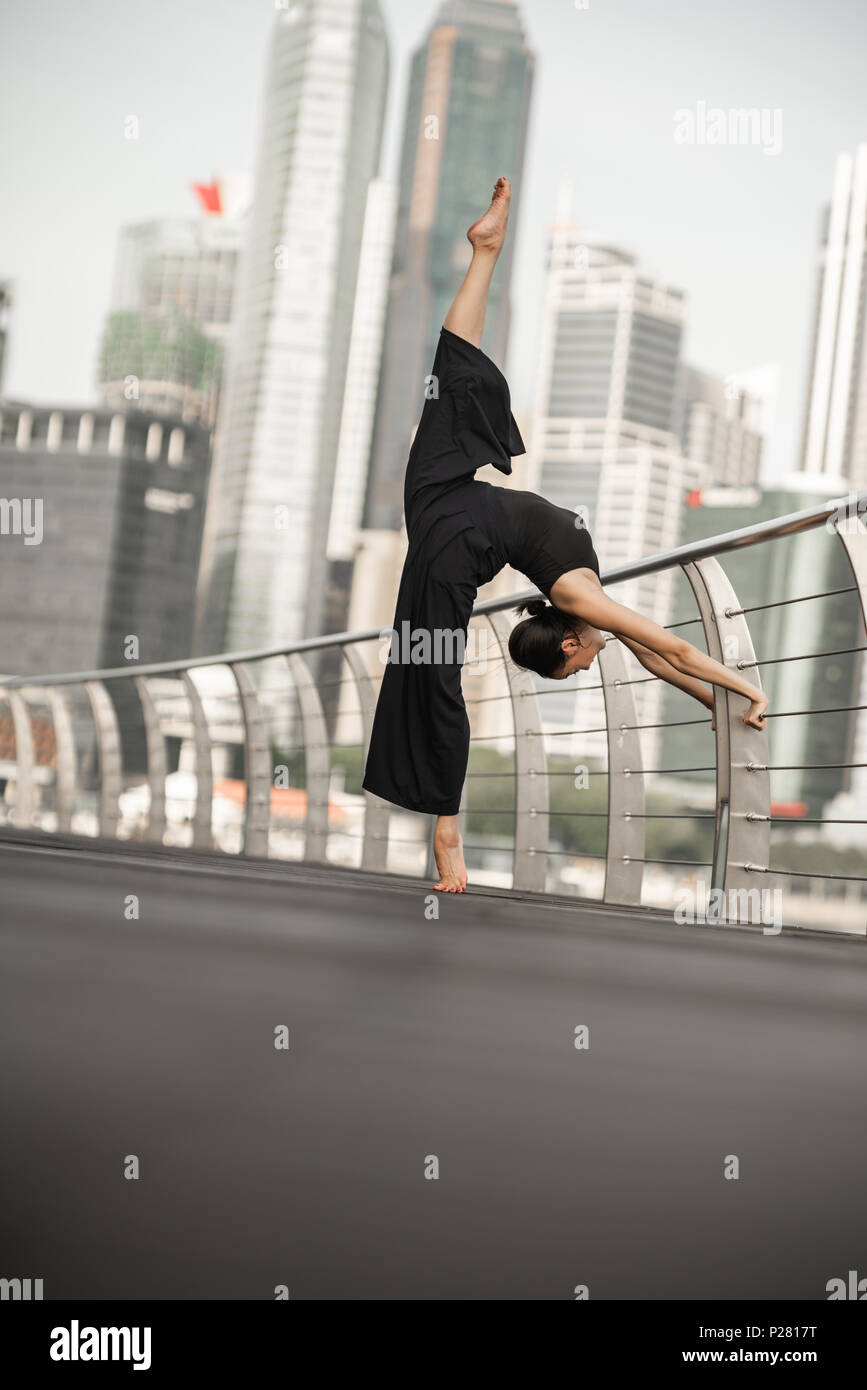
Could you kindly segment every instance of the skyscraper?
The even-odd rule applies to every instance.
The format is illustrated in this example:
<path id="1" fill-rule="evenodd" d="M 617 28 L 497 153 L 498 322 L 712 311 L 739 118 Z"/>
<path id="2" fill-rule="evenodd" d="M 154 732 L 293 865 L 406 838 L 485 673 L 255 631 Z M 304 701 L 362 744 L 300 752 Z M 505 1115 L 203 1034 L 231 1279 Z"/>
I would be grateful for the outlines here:
<path id="1" fill-rule="evenodd" d="M 550 238 L 543 344 L 537 391 L 537 465 L 542 491 L 562 505 L 594 504 L 602 472 L 589 440 L 610 453 L 623 440 L 630 448 L 638 441 L 659 443 L 662 434 L 668 447 L 678 448 L 673 429 L 686 296 L 638 269 L 633 253 L 586 235 L 578 222 L 563 218 L 554 223 Z"/>
<path id="2" fill-rule="evenodd" d="M 867 259 L 867 143 L 860 144 L 854 156 L 842 152 L 836 159 L 832 200 L 823 208 L 820 230 L 815 301 L 809 364 L 808 387 L 800 462 L 801 470 L 843 476 L 857 492 L 867 488 L 867 317 L 864 312 Z"/>
<path id="3" fill-rule="evenodd" d="M 841 477 L 855 493 L 867 489 L 867 316 L 864 311 L 867 288 L 867 143 L 859 144 L 854 156 L 844 151 L 837 156 L 831 201 L 822 210 L 805 413 L 800 465 L 803 474 L 829 474 L 829 490 L 836 495 Z M 861 658 L 860 674 L 852 734 L 853 762 L 864 763 L 867 746 L 867 663 Z M 855 769 L 847 790 L 862 816 L 867 808 L 867 776 L 863 767 Z M 856 626 L 859 641 L 864 634 L 859 621 Z"/>
<path id="4" fill-rule="evenodd" d="M 327 546 L 330 569 L 325 625 L 327 631 L 343 630 L 347 620 L 354 563 L 362 521 L 383 339 L 389 268 L 393 244 L 396 203 L 396 186 L 387 180 L 375 179 L 369 185 L 341 420 Z"/>
<path id="5" fill-rule="evenodd" d="M 100 404 L 125 410 L 136 408 L 197 420 L 211 428 L 215 422 L 224 352 L 232 316 L 238 259 L 247 202 L 243 175 L 216 178 L 210 186 L 195 185 L 204 216 L 151 219 L 121 228 L 115 264 L 109 314 L 103 336 L 97 373 Z"/>
<path id="6" fill-rule="evenodd" d="M 447 0 L 439 8 L 427 36 L 413 55 L 404 121 L 394 253 L 364 526 L 374 530 L 396 530 L 400 523 L 405 466 L 441 324 L 469 263 L 471 249 L 464 232 L 483 212 L 498 177 L 505 173 L 512 182 L 511 231 L 497 265 L 488 302 L 483 348 L 500 364 L 505 362 L 509 323 L 509 285 L 535 59 L 524 36 L 519 10 L 510 0 Z"/>
<path id="7" fill-rule="evenodd" d="M 378 0 L 292 0 L 275 18 L 264 96 L 252 211 L 239 274 L 238 308 L 228 355 L 228 375 L 217 440 L 214 501 L 200 588 L 205 607 L 197 647 L 211 651 L 289 641 L 321 630 L 327 591 L 327 542 L 368 183 L 378 169 L 388 68 L 387 40 Z"/>
<path id="8" fill-rule="evenodd" d="M 751 486 L 759 481 L 764 461 L 765 441 L 760 424 L 764 404 L 748 386 L 740 375 L 734 373 L 722 379 L 688 366 L 683 366 L 679 377 L 675 415 L 675 428 L 686 456 L 709 467 L 712 485 L 738 487 Z"/>
<path id="9" fill-rule="evenodd" d="M 210 464 L 210 435 L 202 426 L 146 412 L 40 406 L 4 400 L 0 414 L 0 497 L 18 504 L 11 521 L 39 519 L 39 529 L 3 525 L 6 515 L 0 511 L 0 670 L 8 674 L 42 674 L 125 665 L 130 637 L 137 639 L 139 662 L 184 659 L 191 649 L 193 604 Z"/>

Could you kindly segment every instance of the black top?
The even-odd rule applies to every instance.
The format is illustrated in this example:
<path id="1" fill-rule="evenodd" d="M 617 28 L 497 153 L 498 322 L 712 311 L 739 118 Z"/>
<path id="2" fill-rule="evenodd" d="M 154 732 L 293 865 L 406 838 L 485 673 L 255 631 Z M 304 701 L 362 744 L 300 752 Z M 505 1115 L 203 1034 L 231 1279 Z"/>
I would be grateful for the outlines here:
<path id="1" fill-rule="evenodd" d="M 509 564 L 526 576 L 549 598 L 552 586 L 563 573 L 576 568 L 590 568 L 599 576 L 599 562 L 589 533 L 579 513 L 556 505 L 535 493 L 498 487 L 497 492 L 510 529 Z"/>
<path id="2" fill-rule="evenodd" d="M 365 770 L 363 788 L 402 807 L 434 814 L 457 814 L 466 770 L 470 731 L 461 689 L 462 653 L 448 635 L 465 636 L 478 589 L 510 562 L 545 592 L 565 570 L 590 564 L 598 570 L 588 533 L 575 527 L 576 516 L 530 493 L 515 492 L 475 480 L 475 470 L 490 463 L 505 474 L 511 473 L 511 457 L 526 451 L 511 410 L 509 389 L 504 376 L 484 351 L 442 326 L 431 374 L 425 381 L 425 401 L 407 464 L 404 499 L 408 544 L 390 642 L 383 644 L 384 669 Z"/>
<path id="3" fill-rule="evenodd" d="M 426 398 L 409 457 L 405 481 L 404 504 L 409 544 L 430 522 L 429 508 L 448 513 L 456 503 L 484 529 L 499 561 L 498 570 L 506 562 L 525 576 L 547 596 L 559 576 L 573 568 L 587 567 L 599 574 L 599 563 L 588 532 L 579 515 L 532 492 L 494 487 L 473 478 L 476 469 L 491 464 L 505 475 L 512 472 L 511 458 L 527 451 L 511 411 L 509 386 L 501 371 L 482 350 L 443 326 L 431 374 L 426 383 Z M 479 587 L 488 580 L 479 576 Z"/>

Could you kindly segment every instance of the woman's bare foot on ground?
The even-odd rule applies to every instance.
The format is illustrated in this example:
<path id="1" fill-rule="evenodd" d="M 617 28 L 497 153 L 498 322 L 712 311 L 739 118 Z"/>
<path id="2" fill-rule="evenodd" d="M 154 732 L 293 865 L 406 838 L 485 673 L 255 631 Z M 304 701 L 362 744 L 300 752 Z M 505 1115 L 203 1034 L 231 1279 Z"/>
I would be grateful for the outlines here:
<path id="1" fill-rule="evenodd" d="M 434 853 L 440 880 L 434 885 L 435 889 L 450 892 L 463 892 L 467 885 L 467 873 L 464 861 L 461 835 L 454 832 L 436 832 L 434 838 Z"/>
<path id="2" fill-rule="evenodd" d="M 499 250 L 503 245 L 509 212 L 510 196 L 510 185 L 505 176 L 500 176 L 496 182 L 490 206 L 480 219 L 470 227 L 467 233 L 468 239 L 475 249 Z"/>

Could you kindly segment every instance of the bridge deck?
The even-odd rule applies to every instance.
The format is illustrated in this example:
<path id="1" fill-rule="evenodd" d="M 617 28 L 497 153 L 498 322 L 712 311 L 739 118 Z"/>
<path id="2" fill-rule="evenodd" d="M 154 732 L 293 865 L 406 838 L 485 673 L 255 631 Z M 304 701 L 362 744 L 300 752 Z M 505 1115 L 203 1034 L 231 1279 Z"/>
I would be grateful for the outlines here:
<path id="1" fill-rule="evenodd" d="M 111 853 L 13 836 L 0 840 L 5 1139 L 0 1160 L 6 1203 L 3 1274 L 44 1278 L 46 1297 L 268 1298 L 284 1283 L 293 1298 L 569 1298 L 579 1282 L 596 1298 L 824 1298 L 827 1280 L 863 1263 L 867 1222 L 864 1068 L 867 1054 L 866 957 L 863 940 L 676 925 L 665 916 L 487 891 L 439 899 L 439 921 L 424 917 L 429 884 L 302 866 L 247 864 L 126 848 Z M 124 1158 L 140 1159 L 138 1182 L 123 1179 Z M 287 1025 L 290 1051 L 274 1050 L 274 1029 Z M 727 1154 L 741 1162 L 738 1182 L 722 1176 Z M 574 1029 L 589 1026 L 590 1050 L 574 1049 Z M 439 1180 L 424 1180 L 427 1155 L 439 1158 Z M 139 898 L 139 920 L 123 915 L 129 894 Z"/>

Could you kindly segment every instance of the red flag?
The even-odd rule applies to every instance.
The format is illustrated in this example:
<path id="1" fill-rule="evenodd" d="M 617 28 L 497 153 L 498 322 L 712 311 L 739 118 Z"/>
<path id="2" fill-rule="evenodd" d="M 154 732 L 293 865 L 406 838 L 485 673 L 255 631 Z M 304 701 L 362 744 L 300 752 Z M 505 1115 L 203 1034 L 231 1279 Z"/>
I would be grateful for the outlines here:
<path id="1" fill-rule="evenodd" d="M 219 215 L 222 211 L 219 188 L 215 181 L 208 185 L 193 183 L 192 187 L 199 199 L 205 212 Z"/>

